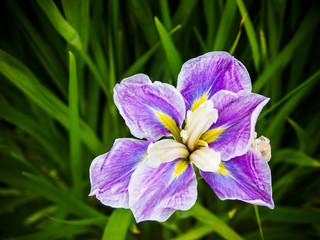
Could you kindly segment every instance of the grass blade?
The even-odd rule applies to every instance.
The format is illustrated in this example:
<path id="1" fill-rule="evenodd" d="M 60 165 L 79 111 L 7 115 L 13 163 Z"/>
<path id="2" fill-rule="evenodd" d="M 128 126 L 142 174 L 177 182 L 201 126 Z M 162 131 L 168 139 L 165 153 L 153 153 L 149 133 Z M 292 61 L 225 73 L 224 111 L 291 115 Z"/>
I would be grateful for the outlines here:
<path id="1" fill-rule="evenodd" d="M 23 92 L 33 101 L 39 106 L 46 112 L 55 119 L 68 129 L 70 127 L 68 107 L 59 99 L 54 95 L 46 88 L 42 85 L 36 77 L 29 69 L 16 59 L 2 50 L 0 48 L 0 72 Z M 81 121 L 80 124 L 80 135 L 82 140 L 94 154 L 101 154 L 104 148 L 100 140 L 96 137 L 94 133 L 85 122 Z"/>
<path id="2" fill-rule="evenodd" d="M 69 107 L 70 129 L 70 166 L 75 195 L 79 197 L 81 196 L 82 174 L 82 169 L 81 148 L 79 132 L 79 125 L 80 121 L 79 117 L 78 96 L 77 70 L 74 55 L 69 50 Z"/>
<path id="3" fill-rule="evenodd" d="M 114 210 L 107 224 L 106 225 L 102 238 L 102 240 L 122 240 L 126 239 L 126 234 L 132 220 L 133 220 L 132 215 L 132 213 L 127 209 L 118 209 Z"/>
<path id="4" fill-rule="evenodd" d="M 198 220 L 202 222 L 211 224 L 212 229 L 225 239 L 236 240 L 244 239 L 239 235 L 231 228 L 225 223 L 213 214 L 208 210 L 198 203 L 197 203 L 187 212 Z"/>
<path id="5" fill-rule="evenodd" d="M 237 7 L 236 2 L 233 0 L 228 0 L 226 3 L 222 13 L 222 15 L 218 29 L 215 40 L 213 45 L 212 50 L 217 51 L 225 50 L 226 46 L 225 45 L 230 35 L 230 32 L 233 20 L 234 20 Z"/>
<path id="6" fill-rule="evenodd" d="M 77 31 L 71 26 L 69 22 L 66 21 L 55 4 L 53 0 L 37 0 L 38 5 L 41 7 L 56 30 L 69 44 L 77 48 L 78 49 L 82 49 L 83 45 L 80 39 L 80 37 Z"/>
<path id="7" fill-rule="evenodd" d="M 256 71 L 259 72 L 260 68 L 260 50 L 258 42 L 254 28 L 252 23 L 245 6 L 244 2 L 241 0 L 236 0 L 238 7 L 242 17 L 246 16 L 246 21 L 244 22 L 244 26 L 248 37 L 252 52 L 253 56 L 254 64 Z"/>
<path id="8" fill-rule="evenodd" d="M 277 71 L 282 67 L 286 66 L 290 60 L 293 56 L 293 54 L 296 49 L 301 43 L 315 28 L 319 22 L 320 18 L 314 17 L 318 15 L 317 6 L 312 6 L 309 12 L 307 13 L 305 18 L 294 35 L 291 40 L 281 52 L 273 59 L 271 63 L 256 80 L 253 85 L 253 92 L 259 92 Z"/>
<path id="9" fill-rule="evenodd" d="M 155 23 L 160 37 L 164 48 L 168 63 L 169 63 L 170 69 L 174 79 L 177 79 L 177 77 L 180 71 L 182 65 L 182 61 L 180 56 L 179 53 L 174 45 L 174 44 L 168 33 L 157 17 L 155 17 Z"/>

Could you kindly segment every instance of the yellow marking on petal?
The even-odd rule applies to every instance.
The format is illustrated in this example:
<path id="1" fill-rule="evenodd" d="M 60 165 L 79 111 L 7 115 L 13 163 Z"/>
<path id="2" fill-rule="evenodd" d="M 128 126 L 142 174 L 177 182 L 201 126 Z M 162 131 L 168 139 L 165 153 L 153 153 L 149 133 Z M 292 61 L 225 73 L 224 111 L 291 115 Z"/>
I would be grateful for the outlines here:
<path id="1" fill-rule="evenodd" d="M 194 101 L 192 106 L 191 109 L 192 112 L 196 109 L 203 103 L 207 100 L 208 100 L 208 94 L 210 90 L 210 88 L 208 91 L 204 93 L 201 97 Z"/>
<path id="2" fill-rule="evenodd" d="M 171 132 L 175 139 L 176 140 L 179 142 L 182 142 L 180 134 L 180 130 L 178 126 L 176 124 L 174 120 L 169 116 L 164 113 L 160 112 L 156 110 L 154 110 L 156 113 L 158 117 L 164 126 Z"/>
<path id="3" fill-rule="evenodd" d="M 181 159 L 176 165 L 176 167 L 173 178 L 174 178 L 180 175 L 187 167 L 189 163 L 186 159 Z"/>
<path id="4" fill-rule="evenodd" d="M 216 172 L 224 175 L 228 175 L 228 176 L 233 178 L 233 177 L 225 167 L 224 166 L 222 161 L 219 165 L 220 169 Z"/>
<path id="5" fill-rule="evenodd" d="M 208 148 L 208 143 L 207 142 L 200 139 L 198 142 L 197 147 L 203 147 Z"/>
<path id="6" fill-rule="evenodd" d="M 219 129 L 211 129 L 207 131 L 202 135 L 200 139 L 208 143 L 210 143 L 216 140 L 219 136 L 226 128 L 223 128 Z"/>

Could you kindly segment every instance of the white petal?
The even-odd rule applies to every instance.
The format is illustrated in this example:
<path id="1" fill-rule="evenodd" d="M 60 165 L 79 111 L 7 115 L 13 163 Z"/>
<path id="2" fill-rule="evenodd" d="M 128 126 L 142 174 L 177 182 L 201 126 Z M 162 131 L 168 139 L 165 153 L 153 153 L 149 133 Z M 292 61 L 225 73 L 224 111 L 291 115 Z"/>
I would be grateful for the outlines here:
<path id="1" fill-rule="evenodd" d="M 187 147 L 183 144 L 171 139 L 164 139 L 166 140 L 161 140 L 155 143 L 151 143 L 148 147 L 147 154 L 148 152 L 147 163 L 149 166 L 154 168 L 158 167 L 163 163 L 172 161 L 179 158 L 187 158 L 189 154 Z"/>
<path id="2" fill-rule="evenodd" d="M 189 158 L 191 162 L 193 162 L 197 167 L 203 171 L 208 172 L 215 172 L 219 170 L 220 168 L 221 157 L 220 152 L 217 152 L 211 149 L 203 147 L 201 147 L 192 153 Z"/>

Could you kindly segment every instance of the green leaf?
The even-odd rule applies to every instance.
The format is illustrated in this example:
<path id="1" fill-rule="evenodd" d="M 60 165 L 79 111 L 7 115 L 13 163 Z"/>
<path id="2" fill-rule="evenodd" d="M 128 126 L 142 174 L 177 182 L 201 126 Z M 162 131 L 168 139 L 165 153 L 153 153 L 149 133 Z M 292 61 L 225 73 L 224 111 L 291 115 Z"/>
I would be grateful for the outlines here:
<path id="1" fill-rule="evenodd" d="M 53 185 L 45 179 L 34 175 L 29 173 L 24 172 L 23 174 L 25 175 L 32 185 L 33 191 L 41 196 L 62 206 L 78 216 L 83 217 L 102 217 L 103 215 L 77 198 L 73 195 L 63 189 L 59 189 Z"/>
<path id="2" fill-rule="evenodd" d="M 291 39 L 289 43 L 283 49 L 272 61 L 272 62 L 263 72 L 256 80 L 253 85 L 253 92 L 259 92 L 277 71 L 282 67 L 286 66 L 292 58 L 295 50 L 309 34 L 313 32 L 320 20 L 320 18 L 317 18 L 318 12 L 316 6 L 312 6 L 309 11 L 305 16 L 304 20 L 303 20 L 295 34 Z"/>
<path id="3" fill-rule="evenodd" d="M 171 239 L 172 240 L 189 240 L 200 239 L 205 236 L 215 231 L 211 224 L 201 224 L 203 225 L 196 226 L 184 233 L 179 235 L 178 237 Z"/>
<path id="4" fill-rule="evenodd" d="M 90 1 L 88 0 L 75 1 L 71 0 L 63 0 L 61 1 L 63 8 L 63 10 L 68 21 L 76 30 L 78 32 L 82 42 L 84 49 L 86 49 L 88 44 L 89 37 L 89 33 L 90 17 L 89 19 L 90 11 Z"/>
<path id="5" fill-rule="evenodd" d="M 300 150 L 306 153 L 312 153 L 315 148 L 315 145 L 309 134 L 299 125 L 294 121 L 291 118 L 287 117 L 288 122 L 289 122 L 294 129 L 297 135 L 299 142 L 299 146 Z"/>
<path id="6" fill-rule="evenodd" d="M 123 79 L 130 76 L 135 74 L 139 72 L 139 71 L 147 62 L 153 55 L 156 51 L 161 45 L 161 42 L 159 41 L 151 48 L 132 64 L 126 71 L 122 76 L 121 79 Z M 169 35 L 171 35 L 181 28 L 181 25 L 179 25 L 170 31 Z"/>
<path id="7" fill-rule="evenodd" d="M 150 5 L 146 0 L 130 0 L 129 2 L 133 9 L 133 13 L 136 17 L 139 24 L 141 28 L 144 38 L 147 42 L 149 46 L 153 46 L 157 41 L 157 36 L 156 31 L 153 20 L 153 14 L 151 10 Z"/>
<path id="8" fill-rule="evenodd" d="M 241 0 L 236 0 L 238 7 L 242 17 L 246 16 L 246 21 L 245 19 L 244 25 L 249 41 L 251 48 L 253 56 L 254 64 L 256 71 L 258 71 L 259 73 L 260 65 L 260 61 L 261 57 L 260 54 L 260 50 L 258 42 L 254 28 L 252 23 L 245 6 L 244 2 Z"/>
<path id="9" fill-rule="evenodd" d="M 65 70 L 56 55 L 48 45 L 45 41 L 41 35 L 34 27 L 28 18 L 15 1 L 8 1 L 7 3 L 14 12 L 16 17 L 24 31 L 23 31 L 29 44 L 32 49 L 34 54 L 36 55 L 40 62 L 47 72 L 64 96 L 67 96 L 67 89 L 64 83 L 65 77 Z"/>
<path id="10" fill-rule="evenodd" d="M 108 220 L 108 217 L 89 218 L 88 218 L 72 220 L 65 220 L 52 217 L 49 216 L 49 219 L 58 223 L 61 223 L 65 225 L 85 226 L 98 226 L 104 228 L 105 225 Z"/>
<path id="11" fill-rule="evenodd" d="M 223 9 L 222 16 L 220 19 L 220 23 L 218 29 L 212 49 L 212 50 L 217 51 L 225 50 L 227 41 L 230 36 L 230 32 L 234 18 L 235 18 L 237 6 L 235 1 L 233 0 L 228 0 L 225 5 Z"/>
<path id="12" fill-rule="evenodd" d="M 161 10 L 162 20 L 164 24 L 164 25 L 168 30 L 172 28 L 172 26 L 170 14 L 170 10 L 168 5 L 168 1 L 167 0 L 163 0 L 161 1 L 160 2 L 160 6 Z"/>
<path id="13" fill-rule="evenodd" d="M 38 5 L 40 6 L 58 33 L 71 45 L 77 48 L 78 49 L 82 49 L 83 46 L 78 33 L 70 24 L 68 21 L 66 21 L 55 4 L 53 0 L 37 0 Z"/>
<path id="14" fill-rule="evenodd" d="M 115 210 L 114 210 L 110 217 L 108 222 L 106 225 L 102 238 L 102 240 L 122 240 L 126 239 L 126 234 L 132 220 L 133 220 L 132 215 L 132 213 L 127 209 L 117 209 Z"/>
<path id="15" fill-rule="evenodd" d="M 161 23 L 157 17 L 155 17 L 155 23 L 164 48 L 168 63 L 169 63 L 170 69 L 174 79 L 176 79 L 180 71 L 182 65 L 182 61 L 180 56 L 170 36 Z"/>
<path id="16" fill-rule="evenodd" d="M 288 224 L 289 223 L 300 224 L 315 223 L 320 222 L 320 212 L 309 209 L 299 208 L 287 207 L 277 206 L 274 210 L 270 211 L 268 210 L 263 213 L 263 219 L 266 220 L 280 223 L 284 223 Z"/>
<path id="17" fill-rule="evenodd" d="M 33 73 L 24 65 L 16 59 L 7 53 L 0 49 L 0 72 L 23 92 L 33 101 L 52 117 L 58 121 L 65 127 L 69 130 L 70 124 L 68 107 L 50 91 L 42 85 Z M 80 124 L 80 135 L 82 140 L 88 147 L 92 152 L 96 154 L 100 154 L 103 150 L 103 145 L 95 135 L 94 133 L 85 122 L 81 121 Z"/>
<path id="18" fill-rule="evenodd" d="M 187 212 L 198 220 L 207 224 L 210 224 L 213 230 L 226 239 L 233 239 L 231 240 L 244 239 L 239 235 L 231 228 L 224 222 L 217 217 L 208 210 L 198 203 L 197 203 Z"/>
<path id="19" fill-rule="evenodd" d="M 186 23 L 187 24 L 188 19 L 189 19 L 192 12 L 195 7 L 195 6 L 198 1 L 196 0 L 181 0 L 175 13 L 173 17 L 173 24 L 176 25 L 180 25 L 180 23 L 183 27 Z"/>
<path id="20" fill-rule="evenodd" d="M 87 227 L 81 227 L 81 228 L 73 226 L 67 226 L 62 225 L 52 228 L 46 228 L 43 230 L 37 232 L 22 236 L 10 238 L 12 240 L 42 240 L 44 239 L 49 240 L 64 239 L 68 239 L 69 237 L 73 237 L 81 234 L 88 233 L 92 230 L 91 229 Z"/>
<path id="21" fill-rule="evenodd" d="M 320 74 L 320 70 L 319 70 L 298 86 L 287 94 L 284 97 L 274 104 L 269 108 L 267 110 L 263 111 L 259 118 L 263 118 L 264 117 L 268 114 L 275 110 L 276 108 L 281 106 L 284 102 L 294 96 L 298 93 L 306 93 L 307 89 L 308 90 L 307 86 L 311 84 L 311 83 L 319 78 Z"/>
<path id="22" fill-rule="evenodd" d="M 66 171 L 67 165 L 65 160 L 68 156 L 63 146 L 55 144 L 58 140 L 50 131 L 40 124 L 33 118 L 10 106 L 0 102 L 0 116 L 3 120 L 7 121 L 16 126 L 27 133 L 35 139 L 36 139 L 39 145 L 43 147 L 56 162 L 60 166 L 63 171 Z"/>
<path id="23" fill-rule="evenodd" d="M 25 220 L 25 224 L 29 225 L 33 224 L 37 221 L 38 221 L 43 218 L 47 216 L 48 214 L 52 214 L 52 213 L 56 212 L 57 208 L 57 206 L 56 205 L 53 205 L 42 208 L 38 210 L 31 215 L 26 218 Z"/>
<path id="24" fill-rule="evenodd" d="M 82 170 L 81 146 L 79 132 L 80 131 L 79 127 L 80 119 L 79 120 L 78 94 L 77 71 L 75 59 L 73 54 L 69 50 L 69 107 L 70 129 L 70 165 L 75 195 L 80 197 L 81 195 L 82 176 L 83 168 Z"/>
<path id="25" fill-rule="evenodd" d="M 316 159 L 313 158 L 309 156 L 303 152 L 298 150 L 286 148 L 287 149 L 282 149 L 277 151 L 273 159 L 274 162 L 285 162 L 297 165 L 297 166 L 310 167 L 320 167 L 320 162 Z"/>
<path id="26" fill-rule="evenodd" d="M 233 55 L 235 50 L 237 46 L 241 35 L 243 23 L 244 23 L 246 16 L 246 14 L 242 19 L 240 23 L 239 30 L 235 40 L 229 52 L 231 56 L 232 55 Z"/>

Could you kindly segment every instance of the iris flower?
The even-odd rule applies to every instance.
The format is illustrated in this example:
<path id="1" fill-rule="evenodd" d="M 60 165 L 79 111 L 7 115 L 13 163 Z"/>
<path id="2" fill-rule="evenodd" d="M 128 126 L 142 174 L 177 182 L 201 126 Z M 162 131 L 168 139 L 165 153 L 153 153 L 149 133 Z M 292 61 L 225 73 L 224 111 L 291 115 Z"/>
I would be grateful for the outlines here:
<path id="1" fill-rule="evenodd" d="M 188 210 L 195 204 L 197 197 L 197 183 L 195 169 L 198 168 L 200 174 L 220 199 L 238 199 L 249 203 L 273 208 L 270 169 L 268 165 L 265 152 L 269 152 L 260 142 L 266 143 L 265 138 L 255 139 L 255 126 L 258 115 L 269 99 L 263 96 L 251 92 L 251 81 L 245 66 L 226 52 L 211 52 L 185 62 L 178 76 L 177 88 L 165 83 L 151 81 L 147 75 L 138 74 L 123 80 L 114 87 L 114 101 L 132 135 L 139 139 L 127 138 L 116 139 L 110 151 L 94 159 L 90 167 L 91 195 L 95 195 L 102 204 L 116 208 L 130 208 L 137 222 L 148 220 L 166 221 L 176 210 Z M 267 141 L 266 147 L 270 147 Z"/>

